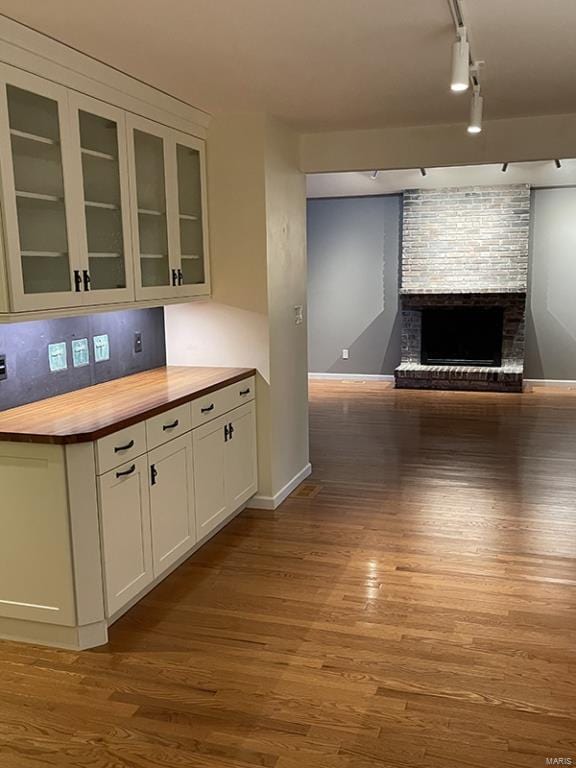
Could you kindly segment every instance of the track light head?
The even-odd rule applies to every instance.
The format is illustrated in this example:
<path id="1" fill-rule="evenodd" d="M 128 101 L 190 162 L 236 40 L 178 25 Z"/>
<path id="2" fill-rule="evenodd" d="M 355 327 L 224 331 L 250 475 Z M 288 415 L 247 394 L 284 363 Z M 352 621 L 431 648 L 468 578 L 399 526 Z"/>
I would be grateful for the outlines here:
<path id="1" fill-rule="evenodd" d="M 458 39 L 453 43 L 452 60 L 452 66 L 451 89 L 454 92 L 461 92 L 465 91 L 469 88 L 470 72 L 469 74 L 470 56 L 470 48 L 465 27 L 462 26 L 458 28 Z"/>
<path id="2" fill-rule="evenodd" d="M 467 130 L 471 134 L 479 134 L 482 130 L 483 97 L 480 94 L 480 87 L 475 85 L 471 103 L 469 124 Z"/>
<path id="3" fill-rule="evenodd" d="M 379 170 L 375 170 L 371 173 L 370 178 L 373 181 L 377 179 L 379 172 Z"/>
<path id="4" fill-rule="evenodd" d="M 427 174 L 427 169 L 422 167 L 421 169 L 420 167 L 420 172 L 423 177 L 425 177 Z"/>
<path id="5" fill-rule="evenodd" d="M 559 159 L 555 159 L 554 162 L 557 169 L 560 169 L 562 166 L 561 162 Z"/>
<path id="6" fill-rule="evenodd" d="M 504 163 L 503 164 L 501 170 L 503 173 L 507 172 L 509 164 L 510 163 L 506 162 Z"/>

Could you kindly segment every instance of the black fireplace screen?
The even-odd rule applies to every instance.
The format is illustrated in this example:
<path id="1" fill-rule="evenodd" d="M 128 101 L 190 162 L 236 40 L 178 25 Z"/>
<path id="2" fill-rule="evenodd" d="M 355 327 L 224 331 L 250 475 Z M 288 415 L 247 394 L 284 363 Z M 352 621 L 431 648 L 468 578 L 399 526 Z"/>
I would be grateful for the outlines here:
<path id="1" fill-rule="evenodd" d="M 422 310 L 421 363 L 433 365 L 459 365 L 500 366 L 502 357 L 503 307 L 452 307 L 450 308 L 430 308 Z"/>

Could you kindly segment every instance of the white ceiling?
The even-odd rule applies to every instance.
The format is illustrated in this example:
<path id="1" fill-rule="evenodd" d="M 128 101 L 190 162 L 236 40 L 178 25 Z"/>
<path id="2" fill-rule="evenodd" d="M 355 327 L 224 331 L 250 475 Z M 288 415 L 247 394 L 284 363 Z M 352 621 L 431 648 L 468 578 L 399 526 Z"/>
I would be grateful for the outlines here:
<path id="1" fill-rule="evenodd" d="M 450 50 L 454 32 L 447 0 L 168 0 L 0 0 L 1 12 L 166 91 L 205 111 L 264 110 L 290 121 L 301 130 L 318 130 L 459 122 L 467 119 L 469 97 L 449 93 Z M 576 109 L 576 0 L 465 0 L 475 55 L 485 60 L 486 118 L 570 112 Z"/>
<path id="2" fill-rule="evenodd" d="M 557 169 L 553 161 L 545 161 L 510 164 L 506 172 L 502 172 L 502 165 L 489 164 L 485 165 L 427 169 L 427 174 L 424 178 L 419 169 L 380 171 L 375 179 L 368 172 L 356 172 L 313 174 L 307 176 L 307 198 L 359 196 L 393 194 L 409 189 L 420 188 L 426 189 L 461 186 L 528 184 L 533 187 L 576 186 L 576 159 L 561 160 L 561 168 Z"/>

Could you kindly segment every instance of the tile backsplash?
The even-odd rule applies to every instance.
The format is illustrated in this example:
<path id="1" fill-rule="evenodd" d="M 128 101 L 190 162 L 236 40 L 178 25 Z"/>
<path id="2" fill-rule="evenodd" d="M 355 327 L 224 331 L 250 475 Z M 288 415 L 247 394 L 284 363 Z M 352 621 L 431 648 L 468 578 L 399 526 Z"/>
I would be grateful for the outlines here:
<path id="1" fill-rule="evenodd" d="M 166 361 L 163 308 L 156 308 L 121 311 L 67 318 L 61 318 L 0 325 L 0 356 L 5 357 L 7 378 L 0 381 L 0 411 L 24 404 L 165 365 Z M 135 352 L 135 334 L 141 334 L 141 351 Z"/>

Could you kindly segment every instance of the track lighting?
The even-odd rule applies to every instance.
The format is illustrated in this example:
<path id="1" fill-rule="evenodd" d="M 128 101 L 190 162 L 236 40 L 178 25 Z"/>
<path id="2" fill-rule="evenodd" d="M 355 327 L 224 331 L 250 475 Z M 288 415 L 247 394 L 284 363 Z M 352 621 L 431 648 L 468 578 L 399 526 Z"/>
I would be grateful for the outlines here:
<path id="1" fill-rule="evenodd" d="M 506 162 L 504 163 L 503 164 L 501 170 L 503 173 L 507 172 L 509 164 L 510 163 Z"/>
<path id="2" fill-rule="evenodd" d="M 483 97 L 480 94 L 480 88 L 479 85 L 474 87 L 474 90 L 471 103 L 470 116 L 469 124 L 467 129 L 469 134 L 479 134 L 482 130 Z"/>
<path id="3" fill-rule="evenodd" d="M 425 177 L 427 175 L 427 171 L 426 168 L 420 168 L 420 172 L 423 177 Z"/>
<path id="4" fill-rule="evenodd" d="M 555 159 L 554 162 L 557 169 L 560 169 L 562 166 L 561 162 L 559 159 Z"/>
<path id="5" fill-rule="evenodd" d="M 458 39 L 453 43 L 451 90 L 454 92 L 462 92 L 468 89 L 469 85 L 470 45 L 468 41 L 466 27 L 460 26 L 457 31 Z"/>

